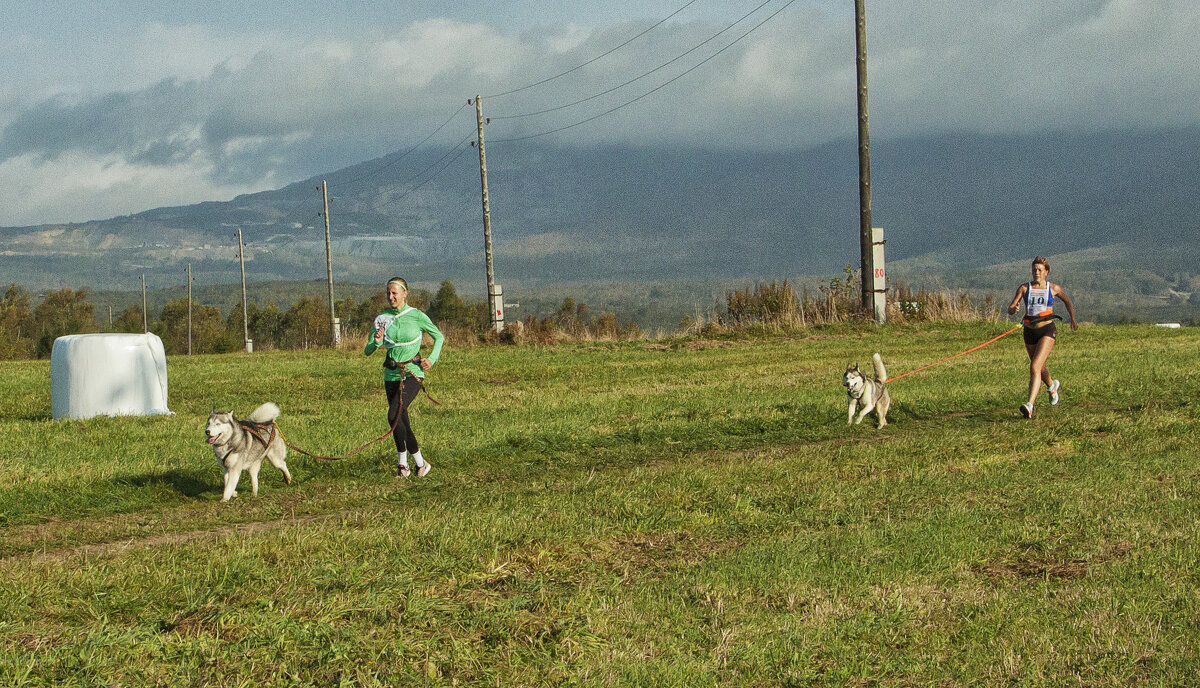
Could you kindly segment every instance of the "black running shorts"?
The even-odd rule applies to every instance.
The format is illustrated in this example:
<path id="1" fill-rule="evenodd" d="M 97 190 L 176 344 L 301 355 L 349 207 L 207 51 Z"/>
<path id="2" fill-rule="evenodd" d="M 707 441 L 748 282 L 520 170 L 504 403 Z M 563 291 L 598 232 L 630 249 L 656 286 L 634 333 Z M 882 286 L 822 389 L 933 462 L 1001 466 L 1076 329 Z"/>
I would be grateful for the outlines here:
<path id="1" fill-rule="evenodd" d="M 1027 327 L 1023 328 L 1023 335 L 1024 341 L 1027 346 L 1036 346 L 1043 337 L 1047 337 L 1056 338 L 1056 327 L 1054 322 L 1050 321 L 1048 325 L 1037 327 Z"/>

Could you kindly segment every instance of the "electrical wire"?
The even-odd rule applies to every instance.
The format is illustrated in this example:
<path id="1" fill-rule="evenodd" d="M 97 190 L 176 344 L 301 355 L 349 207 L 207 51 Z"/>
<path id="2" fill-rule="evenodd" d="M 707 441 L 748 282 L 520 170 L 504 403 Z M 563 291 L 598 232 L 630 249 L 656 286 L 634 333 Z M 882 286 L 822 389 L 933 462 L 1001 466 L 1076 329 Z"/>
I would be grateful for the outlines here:
<path id="1" fill-rule="evenodd" d="M 717 38 L 761 9 L 774 0 L 765 0 L 761 4 L 713 35 L 672 59 L 638 76 L 623 83 L 591 96 L 562 105 L 533 112 L 513 115 L 502 115 L 492 116 L 491 119 L 500 120 L 515 119 L 544 114 L 568 108 L 601 97 L 633 83 L 659 71 L 679 60 Z"/>
<path id="2" fill-rule="evenodd" d="M 411 188 L 407 191 L 396 198 L 395 201 L 403 200 L 437 177 L 440 173 L 456 161 L 470 146 L 463 146 L 473 133 L 460 141 L 436 162 L 425 169 L 427 171 L 450 156 L 457 148 L 457 153 L 443 164 L 431 175 L 419 184 Z M 408 183 L 420 176 L 416 174 Z"/>
<path id="3" fill-rule="evenodd" d="M 423 139 L 396 158 L 377 168 L 352 179 L 339 184 L 339 188 L 344 188 L 381 172 L 393 166 L 398 163 L 422 145 L 428 141 L 455 118 L 461 111 L 468 106 L 465 102 L 448 118 Z"/>
<path id="4" fill-rule="evenodd" d="M 797 0 L 790 0 L 784 5 L 750 29 L 719 50 L 695 65 L 665 82 L 641 95 L 604 112 L 574 123 L 536 134 L 504 139 L 495 139 L 493 143 L 501 143 L 521 141 L 545 136 L 563 131 L 598 119 L 630 105 L 652 94 L 693 71 L 715 58 L 739 42 L 751 33 L 768 22 Z"/>
<path id="5" fill-rule="evenodd" d="M 658 27 L 697 1 L 690 0 L 687 3 L 647 29 L 609 50 L 577 66 L 555 75 L 525 86 L 496 94 L 481 96 L 485 98 L 495 98 L 513 94 L 547 83 L 578 70 L 624 47 Z"/>

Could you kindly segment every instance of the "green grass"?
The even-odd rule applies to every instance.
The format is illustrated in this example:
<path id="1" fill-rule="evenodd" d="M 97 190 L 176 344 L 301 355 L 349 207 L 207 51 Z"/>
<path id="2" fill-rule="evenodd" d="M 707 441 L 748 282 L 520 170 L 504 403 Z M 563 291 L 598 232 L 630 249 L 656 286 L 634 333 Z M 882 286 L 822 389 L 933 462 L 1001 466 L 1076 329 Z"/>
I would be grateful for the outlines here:
<path id="1" fill-rule="evenodd" d="M 880 350 L 893 376 L 963 350 L 1007 328 L 1002 323 L 860 330 L 845 328 L 748 340 L 448 349 L 430 377 L 430 391 L 444 406 L 417 401 L 413 422 L 435 470 L 424 480 L 395 481 L 391 446 L 382 442 L 347 462 L 324 463 L 291 454 L 292 487 L 266 465 L 257 499 L 245 483 L 232 503 L 221 505 L 219 469 L 201 433 L 212 405 L 244 415 L 265 400 L 280 404 L 282 431 L 292 443 L 320 453 L 341 453 L 386 431 L 378 362 L 344 351 L 169 358 L 171 416 L 50 421 L 49 363 L 0 363 L 0 685 L 623 685 L 718 686 L 1191 685 L 1200 666 L 1199 430 L 1200 334 L 1147 327 L 1092 327 L 1062 334 L 1050 368 L 1063 382 L 1063 405 L 1040 404 L 1033 422 L 1019 419 L 1028 364 L 1017 336 L 893 384 L 889 427 L 846 426 L 840 370 Z"/>

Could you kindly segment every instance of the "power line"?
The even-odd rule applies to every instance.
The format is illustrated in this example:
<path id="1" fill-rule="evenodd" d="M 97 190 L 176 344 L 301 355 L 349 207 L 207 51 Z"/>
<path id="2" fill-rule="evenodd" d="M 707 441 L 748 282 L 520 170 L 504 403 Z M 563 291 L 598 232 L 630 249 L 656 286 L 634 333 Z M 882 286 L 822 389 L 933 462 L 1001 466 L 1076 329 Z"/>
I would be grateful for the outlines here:
<path id="1" fill-rule="evenodd" d="M 639 96 L 599 114 L 574 123 L 536 134 L 504 139 L 495 139 L 494 143 L 522 141 L 557 133 L 598 119 L 634 103 L 654 93 L 691 72 L 710 61 L 739 42 L 751 33 L 772 19 L 797 0 L 789 0 L 787 3 L 724 47 L 695 65 L 656 87 Z"/>
<path id="2" fill-rule="evenodd" d="M 377 168 L 364 174 L 339 184 L 339 188 L 348 186 L 379 173 L 395 165 L 428 141 L 455 118 L 468 104 L 463 104 L 448 118 L 423 139 L 396 158 Z"/>
<path id="3" fill-rule="evenodd" d="M 494 98 L 508 95 L 526 90 L 554 80 L 578 70 L 614 52 L 638 39 L 664 23 L 697 1 L 690 0 L 687 3 L 647 29 L 609 50 L 577 66 L 555 75 L 522 87 L 500 93 L 481 96 L 485 98 Z"/>
<path id="4" fill-rule="evenodd" d="M 457 149 L 456 153 L 430 176 L 395 199 L 398 201 L 403 199 L 414 193 L 426 184 L 435 178 L 461 156 L 470 146 L 462 145 L 476 132 L 471 132 L 468 136 L 461 140 L 436 162 L 426 168 L 426 172 L 450 156 Z M 419 177 L 421 175 L 415 175 L 412 179 Z"/>
<path id="5" fill-rule="evenodd" d="M 538 111 L 514 115 L 506 115 L 493 116 L 492 119 L 501 120 L 514 119 L 544 114 L 568 108 L 604 96 L 650 75 L 672 64 L 717 38 L 737 25 L 769 3 L 774 0 L 765 0 L 762 3 L 718 32 L 679 55 L 653 69 L 623 83 L 591 96 L 562 105 Z"/>

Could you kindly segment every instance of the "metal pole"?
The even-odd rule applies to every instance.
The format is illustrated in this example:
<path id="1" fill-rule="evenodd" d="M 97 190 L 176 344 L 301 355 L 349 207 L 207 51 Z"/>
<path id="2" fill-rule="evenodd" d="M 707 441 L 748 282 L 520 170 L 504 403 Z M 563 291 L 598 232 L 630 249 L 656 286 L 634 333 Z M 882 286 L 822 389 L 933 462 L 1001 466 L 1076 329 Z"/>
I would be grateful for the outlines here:
<path id="1" fill-rule="evenodd" d="M 187 265 L 187 294 L 188 316 L 187 345 L 187 355 L 192 355 L 192 282 L 191 265 L 189 261 Z"/>
<path id="2" fill-rule="evenodd" d="M 868 112 L 867 69 L 865 11 L 865 0 L 855 0 L 856 24 L 858 128 L 859 148 L 860 233 L 861 285 L 863 310 L 871 310 L 873 303 L 873 287 L 874 275 L 873 256 L 870 163 Z"/>
<path id="3" fill-rule="evenodd" d="M 478 141 L 482 195 L 482 202 L 485 244 L 486 280 L 486 286 L 493 328 L 498 332 L 502 330 L 504 325 L 502 313 L 502 308 L 497 308 L 494 279 L 491 230 L 484 135 L 484 121 L 480 96 L 476 95 L 475 102 L 477 117 Z"/>
<path id="4" fill-rule="evenodd" d="M 237 231 L 241 277 L 241 281 L 243 308 L 244 340 L 245 346 L 245 350 L 248 354 L 253 352 L 252 341 L 249 337 L 248 330 L 247 297 L 245 277 L 244 256 L 244 248 L 241 228 L 239 227 Z"/>
<path id="5" fill-rule="evenodd" d="M 143 272 L 141 275 L 141 284 L 143 307 L 143 329 L 147 334 L 149 331 L 148 327 L 147 306 L 145 276 Z"/>
<path id="6" fill-rule="evenodd" d="M 325 241 L 328 285 L 331 343 L 336 348 L 339 344 L 338 322 L 335 316 L 333 280 L 331 256 L 330 223 L 329 219 L 327 185 L 324 179 L 321 187 L 323 198 L 323 213 L 325 228 Z"/>

